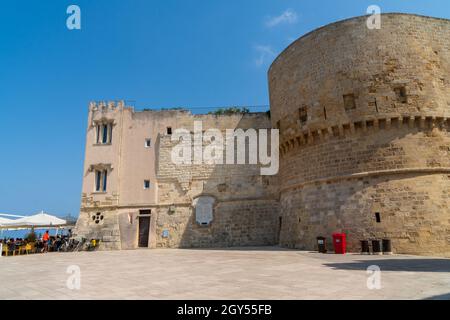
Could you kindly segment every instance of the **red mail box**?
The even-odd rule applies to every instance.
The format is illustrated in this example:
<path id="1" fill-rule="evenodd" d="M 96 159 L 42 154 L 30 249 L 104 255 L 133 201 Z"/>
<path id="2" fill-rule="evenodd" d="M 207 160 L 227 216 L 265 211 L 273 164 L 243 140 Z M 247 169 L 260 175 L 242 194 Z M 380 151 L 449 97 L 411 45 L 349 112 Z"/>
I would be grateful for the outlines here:
<path id="1" fill-rule="evenodd" d="M 346 234 L 344 233 L 335 233 L 331 236 L 333 236 L 333 243 L 335 254 L 345 254 L 346 252 Z"/>

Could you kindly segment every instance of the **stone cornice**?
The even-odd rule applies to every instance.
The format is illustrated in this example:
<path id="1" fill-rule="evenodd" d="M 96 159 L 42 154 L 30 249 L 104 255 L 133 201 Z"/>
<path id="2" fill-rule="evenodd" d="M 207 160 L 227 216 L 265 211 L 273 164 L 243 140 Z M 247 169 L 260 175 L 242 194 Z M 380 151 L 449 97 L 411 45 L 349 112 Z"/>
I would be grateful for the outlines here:
<path id="1" fill-rule="evenodd" d="M 410 168 L 396 169 L 380 170 L 364 172 L 357 173 L 345 175 L 335 176 L 311 180 L 299 183 L 292 185 L 286 186 L 280 189 L 281 193 L 291 189 L 296 189 L 301 188 L 307 185 L 318 184 L 322 184 L 330 182 L 336 182 L 344 180 L 349 180 L 368 177 L 379 176 L 393 175 L 408 174 L 427 175 L 432 174 L 450 174 L 450 167 L 443 167 L 439 168 Z"/>
<path id="2" fill-rule="evenodd" d="M 82 206 L 81 211 L 109 210 L 128 209 L 133 209 L 146 208 L 150 209 L 155 208 L 168 208 L 172 206 L 181 207 L 192 207 L 192 202 L 181 202 L 179 203 L 153 204 L 133 204 L 111 205 L 87 206 Z M 279 200 L 276 198 L 244 198 L 240 199 L 218 200 L 218 203 L 222 204 L 223 203 L 233 202 L 252 201 L 262 201 L 266 202 L 277 201 Z"/>
<path id="3" fill-rule="evenodd" d="M 367 133 L 371 130 L 383 130 L 400 129 L 404 127 L 411 129 L 428 130 L 436 128 L 443 130 L 450 130 L 450 117 L 414 115 L 410 116 L 402 115 L 398 116 L 384 117 L 372 117 L 340 124 L 317 126 L 313 128 L 306 127 L 289 134 L 282 134 L 280 141 L 280 155 L 283 156 L 292 151 L 313 144 L 314 142 L 321 141 L 334 137 L 343 137 L 363 133 Z"/>

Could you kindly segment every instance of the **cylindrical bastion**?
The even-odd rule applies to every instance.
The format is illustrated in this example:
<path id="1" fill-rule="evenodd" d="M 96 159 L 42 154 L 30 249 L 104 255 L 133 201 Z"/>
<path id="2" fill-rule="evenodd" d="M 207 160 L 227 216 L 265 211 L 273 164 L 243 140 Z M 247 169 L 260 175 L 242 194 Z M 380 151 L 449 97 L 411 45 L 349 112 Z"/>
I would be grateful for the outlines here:
<path id="1" fill-rule="evenodd" d="M 328 25 L 305 35 L 290 45 L 272 64 L 269 74 L 272 125 L 280 129 L 280 199 L 282 220 L 280 242 L 284 246 L 310 250 L 317 249 L 316 237 L 324 236 L 331 240 L 332 232 L 346 232 L 349 251 L 358 251 L 362 239 L 391 239 L 394 253 L 450 256 L 450 20 L 403 14 L 384 14 L 381 18 L 381 29 L 368 29 L 366 22 L 369 17 L 358 17 Z"/>

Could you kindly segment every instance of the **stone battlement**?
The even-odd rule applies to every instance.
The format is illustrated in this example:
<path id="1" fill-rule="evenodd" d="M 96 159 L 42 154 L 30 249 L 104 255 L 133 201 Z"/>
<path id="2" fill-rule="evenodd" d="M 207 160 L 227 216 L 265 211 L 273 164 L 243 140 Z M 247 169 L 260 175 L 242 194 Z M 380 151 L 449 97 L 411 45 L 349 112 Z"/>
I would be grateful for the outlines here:
<path id="1" fill-rule="evenodd" d="M 282 156 L 291 151 L 293 151 L 297 148 L 310 145 L 314 143 L 319 143 L 331 138 L 342 138 L 350 135 L 369 134 L 378 130 L 392 130 L 406 128 L 419 131 L 427 131 L 435 129 L 450 132 L 450 117 L 444 117 L 413 115 L 397 116 L 389 118 L 379 117 L 381 118 L 373 118 L 331 126 L 325 126 L 321 128 L 310 129 L 306 128 L 296 130 L 292 130 L 284 134 L 280 142 L 280 153 Z"/>
<path id="2" fill-rule="evenodd" d="M 121 100 L 119 101 L 91 101 L 89 104 L 89 110 L 93 112 L 98 111 L 108 111 L 119 109 L 123 109 L 125 106 L 125 101 Z"/>
<path id="3" fill-rule="evenodd" d="M 269 74 L 272 125 L 280 130 L 280 204 L 283 223 L 280 236 L 280 245 L 309 250 L 316 249 L 316 237 L 325 236 L 330 240 L 333 232 L 346 232 L 350 251 L 359 251 L 359 240 L 391 238 L 395 253 L 402 253 L 450 256 L 449 220 L 450 186 L 450 20 L 403 14 L 387 14 L 381 16 L 381 29 L 368 29 L 366 23 L 367 17 L 358 17 L 334 23 L 308 33 L 289 46 L 272 64 Z"/>

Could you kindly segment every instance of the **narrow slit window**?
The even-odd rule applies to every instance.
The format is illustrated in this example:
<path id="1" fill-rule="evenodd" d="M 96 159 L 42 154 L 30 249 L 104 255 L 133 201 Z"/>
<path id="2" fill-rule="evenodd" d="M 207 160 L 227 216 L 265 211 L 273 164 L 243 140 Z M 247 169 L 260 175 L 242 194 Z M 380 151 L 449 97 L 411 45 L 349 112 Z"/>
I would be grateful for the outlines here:
<path id="1" fill-rule="evenodd" d="M 144 183 L 144 188 L 145 190 L 150 189 L 150 181 L 149 180 L 145 180 Z"/>
<path id="2" fill-rule="evenodd" d="M 100 141 L 101 125 L 97 125 L 96 128 L 96 132 L 97 136 L 96 143 L 99 144 L 100 142 Z"/>
<path id="3" fill-rule="evenodd" d="M 108 140 L 107 141 L 108 137 L 108 125 L 106 124 L 103 125 L 102 136 L 102 143 L 105 144 L 106 144 Z"/>
<path id="4" fill-rule="evenodd" d="M 377 223 L 381 223 L 381 216 L 379 212 L 376 212 L 375 214 L 375 218 Z"/>
<path id="5" fill-rule="evenodd" d="M 103 189 L 102 187 L 103 192 L 106 192 L 107 190 L 107 181 L 108 177 L 107 179 L 108 172 L 109 171 L 105 170 L 103 172 L 103 187 L 102 185 Z"/>
<path id="6" fill-rule="evenodd" d="M 168 135 L 172 135 L 172 128 L 171 127 L 167 127 L 167 133 Z"/>
<path id="7" fill-rule="evenodd" d="M 302 124 L 306 123 L 308 119 L 307 108 L 306 106 L 299 108 L 299 119 L 301 123 Z"/>
<path id="8" fill-rule="evenodd" d="M 145 142 L 145 146 L 146 148 L 150 148 L 151 146 L 151 139 L 146 139 Z"/>
<path id="9" fill-rule="evenodd" d="M 109 133 L 108 142 L 109 143 L 111 144 L 112 142 L 113 125 L 111 122 L 109 125 L 109 130 L 108 135 Z"/>
<path id="10" fill-rule="evenodd" d="M 95 189 L 98 193 L 101 189 L 101 180 L 102 182 L 101 177 L 101 171 L 97 171 L 99 170 L 95 171 L 96 183 Z"/>

